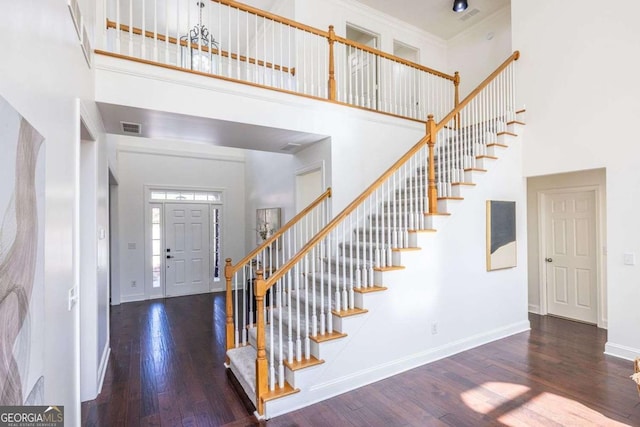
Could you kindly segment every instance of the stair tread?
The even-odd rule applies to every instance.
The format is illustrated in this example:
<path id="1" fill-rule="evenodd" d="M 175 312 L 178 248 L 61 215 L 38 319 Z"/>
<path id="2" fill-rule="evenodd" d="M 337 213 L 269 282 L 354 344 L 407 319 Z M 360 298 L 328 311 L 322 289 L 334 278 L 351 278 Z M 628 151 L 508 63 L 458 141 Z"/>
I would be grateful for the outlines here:
<path id="1" fill-rule="evenodd" d="M 262 402 L 266 402 L 300 392 L 300 389 L 294 388 L 289 384 L 285 380 L 285 385 L 281 388 L 276 386 L 275 390 L 269 391 L 262 397 Z"/>
<path id="2" fill-rule="evenodd" d="M 295 371 L 304 369 L 310 367 L 325 363 L 323 359 L 318 359 L 314 356 L 312 356 L 308 359 L 303 359 L 300 361 L 296 361 L 294 360 L 291 364 L 287 361 L 284 362 L 285 366 L 289 368 L 291 371 Z"/>

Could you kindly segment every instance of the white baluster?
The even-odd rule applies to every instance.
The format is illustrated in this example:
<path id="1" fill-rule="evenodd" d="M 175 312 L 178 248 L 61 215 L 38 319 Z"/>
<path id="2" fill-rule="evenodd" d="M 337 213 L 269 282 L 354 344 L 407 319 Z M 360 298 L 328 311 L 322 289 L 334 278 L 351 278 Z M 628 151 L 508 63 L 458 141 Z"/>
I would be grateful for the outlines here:
<path id="1" fill-rule="evenodd" d="M 116 6 L 116 47 L 115 52 L 120 54 L 121 50 L 121 31 L 120 24 L 121 26 L 120 11 L 120 2 L 119 0 L 115 0 Z"/>
<path id="2" fill-rule="evenodd" d="M 311 317 L 311 321 L 310 336 L 317 336 L 317 321 L 318 323 L 317 312 L 318 308 L 316 298 L 316 273 L 315 268 L 316 250 L 315 246 L 311 251 L 311 272 L 310 270 L 311 277 L 312 291 L 311 289 L 312 297 L 312 305 L 311 303 L 312 310 Z"/>
<path id="3" fill-rule="evenodd" d="M 301 297 L 300 286 L 300 271 L 298 265 L 297 265 L 294 270 L 295 271 L 294 275 L 296 294 L 296 361 L 300 362 L 302 359 L 302 351 L 301 328 L 301 312 L 300 301 Z"/>
<path id="4" fill-rule="evenodd" d="M 292 282 L 292 275 L 291 270 L 286 274 L 287 284 L 287 299 L 288 331 L 288 362 L 293 363 L 294 356 L 293 333 L 293 325 L 294 321 L 292 315 L 292 295 L 293 291 Z"/>
<path id="5" fill-rule="evenodd" d="M 273 306 L 269 311 L 269 329 L 268 327 L 269 340 L 269 388 L 271 391 L 275 390 L 275 366 L 274 355 L 275 351 L 274 344 L 274 331 L 273 310 Z M 270 289 L 267 294 L 270 300 L 270 306 L 273 302 L 272 290 Z M 265 309 L 266 311 L 267 304 L 265 304 Z M 267 319 L 267 317 L 264 318 Z"/>
<path id="6" fill-rule="evenodd" d="M 133 0 L 129 0 L 129 35 L 128 54 L 129 56 L 133 56 L 133 29 L 134 25 L 133 10 Z"/>
<path id="7" fill-rule="evenodd" d="M 278 280 L 276 285 L 278 288 L 278 299 L 277 301 L 279 317 L 278 318 L 278 332 L 279 336 L 278 345 L 278 384 L 280 388 L 284 387 L 285 380 L 284 367 L 283 360 L 284 362 L 283 335 L 283 319 L 284 315 L 283 310 L 283 292 L 284 278 Z M 271 311 L 273 314 L 273 307 Z"/>

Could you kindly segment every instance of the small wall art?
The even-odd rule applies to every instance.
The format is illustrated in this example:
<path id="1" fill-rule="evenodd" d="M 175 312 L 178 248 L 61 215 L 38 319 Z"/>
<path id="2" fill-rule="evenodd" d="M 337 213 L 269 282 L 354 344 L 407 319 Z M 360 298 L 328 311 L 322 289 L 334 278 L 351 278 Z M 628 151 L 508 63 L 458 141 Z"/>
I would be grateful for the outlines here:
<path id="1" fill-rule="evenodd" d="M 261 244 L 275 233 L 281 226 L 281 208 L 262 208 L 256 210 L 256 242 L 259 246 Z"/>
<path id="2" fill-rule="evenodd" d="M 516 225 L 515 202 L 511 201 L 492 201 L 490 200 L 486 202 L 486 224 L 487 242 L 486 253 L 487 271 L 516 267 L 517 263 L 516 242 Z"/>

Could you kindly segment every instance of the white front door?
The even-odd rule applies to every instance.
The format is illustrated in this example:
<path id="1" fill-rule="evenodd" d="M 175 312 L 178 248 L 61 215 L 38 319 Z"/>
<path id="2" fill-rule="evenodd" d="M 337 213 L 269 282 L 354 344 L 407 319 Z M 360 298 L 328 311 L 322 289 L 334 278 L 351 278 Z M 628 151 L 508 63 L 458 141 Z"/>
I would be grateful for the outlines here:
<path id="1" fill-rule="evenodd" d="M 575 192 L 545 194 L 545 227 L 546 253 L 545 257 L 546 269 L 548 313 L 589 323 L 597 323 L 597 289 L 596 222 L 595 191 L 579 191 Z"/>
<path id="2" fill-rule="evenodd" d="M 210 288 L 210 277 L 209 206 L 205 204 L 189 204 L 167 203 L 165 207 L 166 245 L 166 260 L 165 264 L 166 274 L 166 280 L 165 297 L 177 296 L 209 292 Z"/>

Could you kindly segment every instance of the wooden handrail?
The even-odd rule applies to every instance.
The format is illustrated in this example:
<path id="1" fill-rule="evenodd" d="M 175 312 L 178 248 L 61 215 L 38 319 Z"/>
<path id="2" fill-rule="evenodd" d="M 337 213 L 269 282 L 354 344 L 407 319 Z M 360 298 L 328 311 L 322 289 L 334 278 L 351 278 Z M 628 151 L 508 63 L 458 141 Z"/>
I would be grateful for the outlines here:
<path id="1" fill-rule="evenodd" d="M 282 16 L 265 11 L 259 9 L 233 0 L 211 0 L 211 1 L 239 9 L 262 17 L 267 18 L 286 25 L 330 39 L 331 38 L 330 31 L 324 31 L 292 20 Z M 386 53 L 357 42 L 338 36 L 333 35 L 334 40 L 344 44 L 350 45 L 385 58 L 417 69 L 449 80 L 454 81 L 455 77 L 421 65 Z"/>
<path id="2" fill-rule="evenodd" d="M 294 256 L 269 277 L 264 288 L 265 293 L 281 278 L 299 262 L 310 251 L 348 216 L 388 178 L 419 150 L 431 141 L 431 133 L 428 133 L 366 189 L 319 232 Z M 474 90 L 437 125 L 428 129 L 436 132 L 443 127 L 457 114 L 485 87 L 502 71 L 512 62 L 518 59 L 520 54 L 516 51 Z"/>
<path id="3" fill-rule="evenodd" d="M 444 73 L 436 70 L 390 54 L 355 41 L 344 38 L 345 37 L 335 36 L 335 41 L 354 47 L 384 58 L 416 69 L 455 82 L 455 76 Z"/>
<path id="4" fill-rule="evenodd" d="M 323 239 L 345 218 L 370 195 L 389 177 L 403 164 L 421 148 L 428 141 L 428 135 L 424 137 L 388 169 L 357 198 L 353 201 L 339 214 L 335 217 L 305 245 L 298 253 L 282 266 L 268 278 L 265 291 L 274 285 L 277 280 L 278 280 L 298 262 L 318 243 Z"/>
<path id="5" fill-rule="evenodd" d="M 330 187 L 319 196 L 304 209 L 297 214 L 290 220 L 259 246 L 248 254 L 234 266 L 231 268 L 230 273 L 231 276 L 241 269 L 246 264 L 254 258 L 259 253 L 284 234 L 289 229 L 294 226 L 297 222 L 326 199 L 331 197 L 332 191 Z"/>
<path id="6" fill-rule="evenodd" d="M 327 38 L 329 37 L 329 33 L 325 31 L 294 21 L 285 17 L 262 10 L 237 1 L 229 0 L 210 0 L 213 2 L 222 4 L 242 10 L 280 23 L 314 34 Z"/>
<path id="7" fill-rule="evenodd" d="M 448 124 L 456 115 L 460 113 L 463 108 L 470 103 L 473 98 L 474 98 L 496 78 L 501 72 L 513 62 L 519 59 L 520 55 L 520 51 L 515 51 L 512 55 L 505 60 L 500 66 L 485 79 L 471 92 L 446 116 L 436 125 L 436 132 L 440 130 Z"/>
<path id="8" fill-rule="evenodd" d="M 212 48 L 211 55 L 216 56 L 220 56 L 265 67 L 291 74 L 295 77 L 295 67 L 286 67 L 250 57 Z M 155 33 L 151 31 L 145 31 L 145 37 L 158 40 L 162 42 L 168 42 L 175 45 L 179 45 L 183 47 L 188 47 L 189 43 L 185 40 L 178 40 L 174 37 L 168 37 L 163 34 Z M 138 35 L 142 35 L 142 29 L 135 27 L 131 28 L 125 24 L 119 24 L 120 31 L 127 33 L 132 33 Z M 191 49 L 200 50 L 208 54 L 210 49 L 208 45 L 201 45 L 190 43 Z M 117 23 L 108 19 L 106 22 L 107 29 L 118 29 Z"/>
<path id="9" fill-rule="evenodd" d="M 247 255 L 234 266 L 230 257 L 226 259 L 224 272 L 226 284 L 226 350 L 234 349 L 235 343 L 234 315 L 232 298 L 233 284 L 233 276 L 236 273 L 253 259 L 261 252 L 284 234 L 285 232 L 291 228 L 320 204 L 332 195 L 332 191 L 330 187 L 319 196 L 304 209 L 296 215 L 284 225 L 275 233 Z M 227 363 L 229 362 L 227 356 Z"/>

